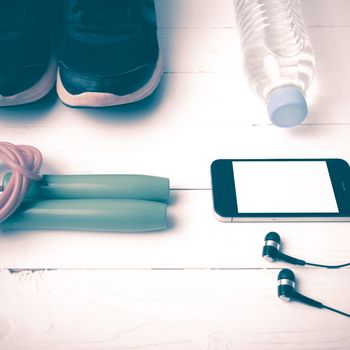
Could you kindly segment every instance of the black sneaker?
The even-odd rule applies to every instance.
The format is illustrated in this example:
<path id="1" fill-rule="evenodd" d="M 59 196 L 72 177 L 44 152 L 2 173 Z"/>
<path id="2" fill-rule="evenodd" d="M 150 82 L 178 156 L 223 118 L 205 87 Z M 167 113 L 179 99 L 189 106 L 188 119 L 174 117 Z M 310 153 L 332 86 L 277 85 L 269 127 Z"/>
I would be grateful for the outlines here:
<path id="1" fill-rule="evenodd" d="M 35 101 L 46 95 L 54 85 L 56 78 L 56 64 L 52 57 L 51 42 L 51 35 L 49 27 L 50 15 L 51 11 L 50 6 L 51 1 L 43 0 L 0 0 L 0 106 L 6 106 L 23 104 Z"/>
<path id="2" fill-rule="evenodd" d="M 65 104 L 73 106 L 91 106 L 95 107 L 119 105 L 133 102 L 143 99 L 152 93 L 159 84 L 162 73 L 162 60 L 158 45 L 155 6 L 153 0 L 67 0 L 65 5 L 59 49 L 59 71 L 57 81 L 57 91 L 60 98 Z"/>

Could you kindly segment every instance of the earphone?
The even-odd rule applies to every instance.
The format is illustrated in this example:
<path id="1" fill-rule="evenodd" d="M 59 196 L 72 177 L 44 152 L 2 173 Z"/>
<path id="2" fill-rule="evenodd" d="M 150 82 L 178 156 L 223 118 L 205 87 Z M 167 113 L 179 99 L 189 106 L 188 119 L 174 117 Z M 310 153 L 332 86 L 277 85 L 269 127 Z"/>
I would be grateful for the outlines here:
<path id="1" fill-rule="evenodd" d="M 272 261 L 279 260 L 287 262 L 291 264 L 304 266 L 306 265 L 325 268 L 332 269 L 340 268 L 350 266 L 350 263 L 347 263 L 339 265 L 329 265 L 317 264 L 304 261 L 285 254 L 280 251 L 281 238 L 278 233 L 274 232 L 269 232 L 265 237 L 265 243 L 263 249 L 262 255 L 264 259 L 268 261 Z"/>
<path id="2" fill-rule="evenodd" d="M 313 299 L 307 297 L 301 294 L 296 291 L 296 286 L 295 275 L 291 270 L 287 269 L 282 269 L 278 275 L 278 297 L 284 300 L 289 301 L 294 300 L 314 307 L 319 308 L 323 308 L 339 314 L 350 318 L 350 314 L 341 311 L 330 307 L 323 304 Z"/>
<path id="3" fill-rule="evenodd" d="M 278 275 L 278 297 L 287 301 L 295 300 L 314 307 L 326 309 L 350 318 L 350 314 L 341 311 L 327 306 L 313 299 L 307 297 L 297 292 L 296 287 L 295 275 L 290 269 L 282 269 Z M 265 237 L 265 242 L 262 253 L 264 259 L 271 262 L 278 260 L 284 261 L 292 264 L 304 266 L 306 265 L 331 269 L 341 268 L 350 265 L 350 263 L 339 265 L 326 265 L 310 263 L 303 260 L 292 257 L 281 252 L 280 249 L 281 239 L 278 233 L 274 232 L 269 232 Z"/>

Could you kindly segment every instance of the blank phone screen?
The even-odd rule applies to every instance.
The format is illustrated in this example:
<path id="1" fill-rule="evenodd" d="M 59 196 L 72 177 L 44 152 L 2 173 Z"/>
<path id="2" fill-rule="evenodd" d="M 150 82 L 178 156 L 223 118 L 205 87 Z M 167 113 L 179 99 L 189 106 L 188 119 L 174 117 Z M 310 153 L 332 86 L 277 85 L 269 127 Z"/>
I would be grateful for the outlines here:
<path id="1" fill-rule="evenodd" d="M 233 173 L 235 185 L 238 213 L 339 213 L 339 211 L 326 161 L 233 161 Z"/>

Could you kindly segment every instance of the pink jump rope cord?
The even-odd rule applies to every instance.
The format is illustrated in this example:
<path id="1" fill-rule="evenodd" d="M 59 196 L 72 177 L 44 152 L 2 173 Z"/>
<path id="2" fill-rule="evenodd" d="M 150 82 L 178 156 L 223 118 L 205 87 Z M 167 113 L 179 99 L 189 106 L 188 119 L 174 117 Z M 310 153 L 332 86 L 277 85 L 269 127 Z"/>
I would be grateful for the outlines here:
<path id="1" fill-rule="evenodd" d="M 37 181 L 41 179 L 41 175 L 39 173 L 42 163 L 42 155 L 40 151 L 32 146 L 22 145 L 16 145 L 6 142 L 0 142 L 0 161 L 11 170 L 12 175 L 8 184 L 4 189 L 0 184 L 0 222 L 4 221 L 7 218 L 16 210 L 21 203 L 30 185 L 32 180 Z"/>

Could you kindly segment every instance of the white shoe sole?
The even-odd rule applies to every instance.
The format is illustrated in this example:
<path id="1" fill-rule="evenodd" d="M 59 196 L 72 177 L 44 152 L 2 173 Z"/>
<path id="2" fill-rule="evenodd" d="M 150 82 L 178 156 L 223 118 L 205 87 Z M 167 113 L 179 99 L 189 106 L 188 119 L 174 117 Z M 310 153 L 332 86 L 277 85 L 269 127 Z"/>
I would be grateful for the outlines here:
<path id="1" fill-rule="evenodd" d="M 61 80 L 59 70 L 57 76 L 57 84 L 56 86 L 58 95 L 62 102 L 69 106 L 92 107 L 106 107 L 127 104 L 141 100 L 152 94 L 159 84 L 163 73 L 163 59 L 160 52 L 155 70 L 150 80 L 143 87 L 132 93 L 122 96 L 116 95 L 111 93 L 93 92 L 85 92 L 75 95 L 69 93 L 64 87 Z"/>
<path id="2" fill-rule="evenodd" d="M 56 60 L 52 59 L 50 62 L 46 72 L 45 73 L 38 82 L 28 89 L 17 94 L 12 96 L 4 96 L 0 95 L 0 107 L 7 106 L 12 106 L 25 104 L 33 102 L 38 100 L 42 98 L 49 93 L 54 86 L 56 79 L 57 71 L 57 67 Z"/>

